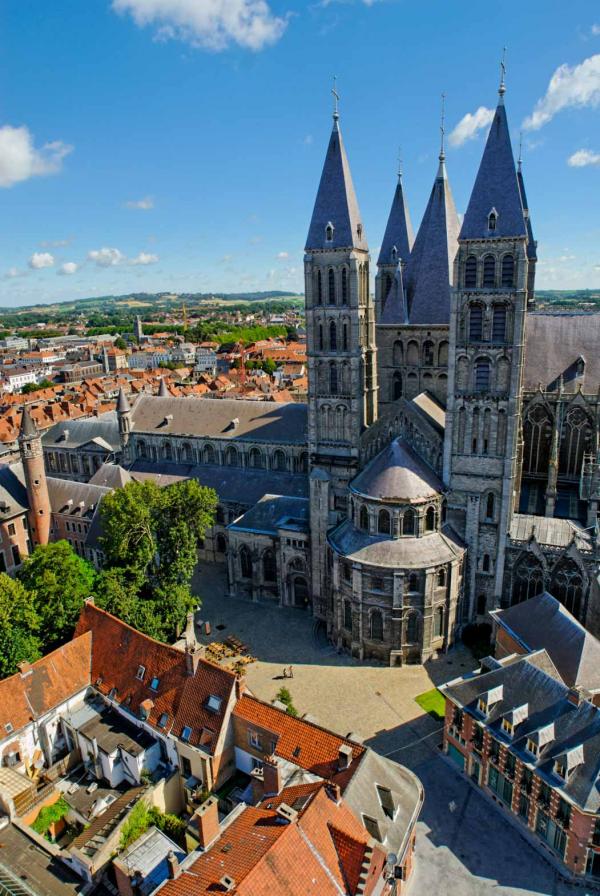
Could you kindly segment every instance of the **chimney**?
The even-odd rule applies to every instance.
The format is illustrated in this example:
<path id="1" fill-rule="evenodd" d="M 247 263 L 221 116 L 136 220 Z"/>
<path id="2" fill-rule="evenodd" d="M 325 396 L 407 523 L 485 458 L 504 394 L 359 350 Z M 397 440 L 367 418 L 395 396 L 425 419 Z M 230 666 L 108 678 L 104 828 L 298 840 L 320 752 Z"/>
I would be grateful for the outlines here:
<path id="1" fill-rule="evenodd" d="M 353 757 L 353 752 L 351 747 L 347 744 L 344 743 L 340 745 L 338 755 L 338 770 L 341 771 L 349 768 Z"/>
<path id="2" fill-rule="evenodd" d="M 178 878 L 181 874 L 181 870 L 178 859 L 175 853 L 171 850 L 167 855 L 168 877 L 170 880 L 174 880 Z"/>
<path id="3" fill-rule="evenodd" d="M 224 874 L 218 883 L 223 887 L 226 892 L 231 892 L 235 887 L 235 881 L 230 875 Z"/>
<path id="4" fill-rule="evenodd" d="M 236 700 L 239 700 L 247 690 L 247 685 L 243 677 L 238 676 L 236 679 L 235 686 L 236 696 Z"/>
<path id="5" fill-rule="evenodd" d="M 263 762 L 263 770 L 264 796 L 268 796 L 277 795 L 281 792 L 283 783 L 281 769 L 275 754 L 270 756 L 265 756 Z"/>
<path id="6" fill-rule="evenodd" d="M 218 798 L 215 796 L 210 796 L 195 812 L 191 821 L 197 825 L 199 843 L 202 849 L 205 849 L 220 836 L 220 828 L 218 810 Z"/>
<path id="7" fill-rule="evenodd" d="M 264 783 L 264 773 L 263 768 L 256 767 L 250 772 L 252 791 L 252 805 L 258 805 L 264 797 L 265 790 Z"/>
<path id="8" fill-rule="evenodd" d="M 573 687 L 568 690 L 567 697 L 568 702 L 575 706 L 579 706 L 582 701 L 581 695 L 578 689 Z"/>
<path id="9" fill-rule="evenodd" d="M 18 663 L 18 667 L 21 677 L 24 677 L 29 674 L 32 670 L 32 666 L 30 662 L 26 661 L 21 661 L 23 662 Z"/>
<path id="10" fill-rule="evenodd" d="M 341 801 L 341 789 L 338 783 L 331 782 L 327 782 L 326 789 L 327 793 L 337 806 Z"/>
<path id="11" fill-rule="evenodd" d="M 204 656 L 205 649 L 203 646 L 197 643 L 193 645 L 186 643 L 185 649 L 186 671 L 189 676 L 194 676 L 197 670 L 200 659 Z"/>

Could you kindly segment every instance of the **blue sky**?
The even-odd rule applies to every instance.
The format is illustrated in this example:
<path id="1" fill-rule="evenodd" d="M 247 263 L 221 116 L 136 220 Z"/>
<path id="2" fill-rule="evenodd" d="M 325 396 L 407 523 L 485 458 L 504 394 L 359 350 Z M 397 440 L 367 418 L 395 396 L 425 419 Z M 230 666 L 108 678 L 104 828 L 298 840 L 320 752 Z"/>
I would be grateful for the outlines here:
<path id="1" fill-rule="evenodd" d="M 507 44 L 507 107 L 515 144 L 524 122 L 524 171 L 540 257 L 539 288 L 600 287 L 600 6 L 591 0 L 560 0 L 469 4 L 438 0 L 412 3 L 395 0 L 91 0 L 4 0 L 0 21 L 0 306 L 133 291 L 246 291 L 258 289 L 302 290 L 302 252 L 331 124 L 331 77 L 338 76 L 342 128 L 372 255 L 376 257 L 394 187 L 399 145 L 402 149 L 404 180 L 414 225 L 418 226 L 438 163 L 440 93 L 446 92 L 447 166 L 458 211 L 464 211 L 482 151 L 490 109 L 495 105 L 501 47 Z"/>

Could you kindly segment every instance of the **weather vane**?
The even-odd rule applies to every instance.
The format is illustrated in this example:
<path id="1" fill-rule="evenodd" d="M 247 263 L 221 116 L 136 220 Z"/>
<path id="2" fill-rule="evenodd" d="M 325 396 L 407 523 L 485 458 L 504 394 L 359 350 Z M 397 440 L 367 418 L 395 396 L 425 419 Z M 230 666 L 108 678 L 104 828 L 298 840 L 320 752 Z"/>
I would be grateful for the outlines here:
<path id="1" fill-rule="evenodd" d="M 500 95 L 504 94 L 506 89 L 505 86 L 506 62 L 506 57 L 507 47 L 504 45 L 502 57 L 500 64 L 501 74 L 499 91 Z"/>
<path id="2" fill-rule="evenodd" d="M 331 92 L 334 98 L 334 119 L 340 118 L 339 117 L 338 105 L 340 97 L 337 91 L 337 76 L 333 76 L 333 87 Z"/>
<path id="3" fill-rule="evenodd" d="M 441 119 L 440 130 L 441 136 L 440 161 L 444 160 L 445 156 L 444 146 L 445 130 L 445 100 L 446 96 L 444 92 L 441 95 L 442 104 L 441 102 Z"/>
<path id="4" fill-rule="evenodd" d="M 402 153 L 401 146 L 399 146 L 398 151 L 398 174 L 399 180 L 402 176 Z"/>

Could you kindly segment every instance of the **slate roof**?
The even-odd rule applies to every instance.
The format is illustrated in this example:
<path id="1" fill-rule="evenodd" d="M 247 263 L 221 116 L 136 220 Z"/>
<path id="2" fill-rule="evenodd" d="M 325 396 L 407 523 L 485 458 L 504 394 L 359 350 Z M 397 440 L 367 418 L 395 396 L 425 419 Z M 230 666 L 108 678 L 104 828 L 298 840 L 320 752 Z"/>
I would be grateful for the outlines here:
<path id="1" fill-rule="evenodd" d="M 90 479 L 88 484 L 102 486 L 108 489 L 122 488 L 132 480 L 131 474 L 124 468 L 118 464 L 110 463 L 103 463 Z"/>
<path id="2" fill-rule="evenodd" d="M 410 215 L 403 188 L 402 177 L 399 175 L 377 263 L 379 265 L 393 263 L 392 250 L 395 246 L 397 252 L 397 259 L 408 262 L 414 241 L 414 235 Z"/>
<path id="3" fill-rule="evenodd" d="M 580 385 L 584 393 L 596 393 L 600 384 L 600 353 L 597 348 L 600 343 L 600 313 L 568 312 L 553 313 L 547 312 L 530 312 L 526 315 L 525 330 L 525 351 L 523 383 L 524 390 L 535 390 L 541 382 L 543 390 L 557 390 L 559 377 L 563 377 L 563 387 L 566 392 L 575 392 Z M 585 360 L 584 376 L 576 377 L 576 364 L 580 355 Z"/>
<path id="4" fill-rule="evenodd" d="M 437 174 L 424 215 L 415 240 L 408 266 L 406 281 L 408 295 L 409 319 L 410 324 L 448 324 L 450 319 L 450 296 L 453 279 L 453 265 L 458 246 L 457 242 L 460 226 L 443 158 L 441 157 Z"/>
<path id="5" fill-rule="evenodd" d="M 384 304 L 378 323 L 385 325 L 402 325 L 408 323 L 403 273 L 401 264 L 398 263 L 393 282 Z"/>
<path id="6" fill-rule="evenodd" d="M 588 812 L 600 812 L 600 793 L 597 784 L 600 773 L 600 710 L 585 699 L 576 705 L 568 699 L 569 689 L 561 680 L 546 651 L 541 650 L 524 657 L 509 658 L 501 663 L 499 668 L 453 681 L 438 688 L 442 693 L 489 727 L 496 739 L 506 744 L 510 751 L 536 770 L 553 787 Z M 581 750 L 583 762 L 573 768 L 566 781 L 554 773 L 554 760 L 575 747 Z M 501 719 L 510 711 L 521 707 L 527 704 L 527 715 L 515 728 L 512 740 L 501 731 Z M 536 758 L 526 750 L 527 738 L 551 723 L 554 727 L 551 739 L 541 747 Z M 502 698 L 493 704 L 486 719 L 477 709 L 478 698 L 502 684 Z"/>
<path id="7" fill-rule="evenodd" d="M 593 548 L 593 542 L 590 531 L 585 528 L 576 520 L 545 517 L 529 514 L 513 514 L 510 522 L 509 537 L 517 541 L 528 541 L 534 531 L 536 540 L 539 544 L 560 547 L 566 547 L 573 541 L 578 549 L 589 551 Z"/>
<path id="8" fill-rule="evenodd" d="M 140 896 L 150 896 L 161 883 L 168 879 L 169 873 L 167 858 L 170 852 L 174 853 L 179 862 L 183 861 L 186 855 L 185 851 L 156 827 L 152 826 L 137 839 L 123 852 L 115 860 L 115 864 L 128 874 L 131 868 L 141 873 L 143 877 L 142 883 L 138 885 Z"/>
<path id="9" fill-rule="evenodd" d="M 411 402 L 430 424 L 443 434 L 445 427 L 445 408 L 441 405 L 436 397 L 427 391 L 424 391 L 413 398 Z"/>
<path id="10" fill-rule="evenodd" d="M 349 559 L 369 566 L 385 568 L 420 569 L 433 565 L 440 565 L 463 555 L 466 548 L 450 526 L 444 526 L 441 532 L 430 533 L 419 538 L 406 536 L 395 538 L 385 535 L 370 535 L 356 528 L 350 520 L 346 519 L 328 534 L 328 542 L 338 554 Z"/>
<path id="11" fill-rule="evenodd" d="M 416 502 L 439 495 L 444 489 L 443 483 L 428 465 L 423 462 L 411 446 L 401 438 L 396 438 L 374 458 L 367 465 L 351 482 L 350 487 L 353 492 L 382 501 L 407 503 Z"/>
<path id="12" fill-rule="evenodd" d="M 66 513 L 79 519 L 90 519 L 103 497 L 111 491 L 111 489 L 90 483 L 85 483 L 51 477 L 47 477 L 47 482 L 52 513 Z"/>
<path id="13" fill-rule="evenodd" d="M 105 443 L 109 450 L 120 451 L 120 440 L 117 415 L 116 411 L 108 411 L 100 416 L 66 420 L 57 423 L 46 431 L 42 437 L 42 443 L 45 448 L 57 447 L 74 449 L 78 448 L 95 439 Z"/>
<path id="14" fill-rule="evenodd" d="M 245 693 L 237 703 L 233 711 L 234 715 L 257 727 L 277 735 L 275 755 L 300 767 L 324 779 L 338 783 L 343 790 L 355 773 L 358 762 L 364 753 L 366 748 L 312 722 L 290 716 L 287 712 L 265 703 Z M 352 750 L 352 761 L 348 769 L 338 770 L 339 750 L 342 745 L 348 745 Z"/>
<path id="15" fill-rule="evenodd" d="M 522 170 L 522 164 L 519 158 L 517 169 L 517 177 L 520 195 L 525 217 L 525 221 L 527 230 L 528 241 L 527 248 L 527 255 L 530 260 L 537 261 L 537 245 L 533 233 L 530 210 L 529 209 Z"/>
<path id="16" fill-rule="evenodd" d="M 505 106 L 502 97 L 496 110 L 460 233 L 460 240 L 470 239 L 523 237 L 527 234 L 521 198 L 510 137 Z M 488 215 L 493 208 L 497 214 L 496 230 L 491 233 L 488 229 Z"/>
<path id="17" fill-rule="evenodd" d="M 214 399 L 191 397 L 178 398 L 140 395 L 132 414 L 134 433 L 152 433 L 158 435 L 172 435 L 255 441 L 267 443 L 296 444 L 307 444 L 307 404 L 294 402 L 280 403 L 231 399 Z"/>
<path id="18" fill-rule="evenodd" d="M 308 499 L 268 494 L 263 496 L 251 509 L 228 526 L 228 528 L 238 531 L 248 531 L 273 535 L 280 529 L 285 529 L 305 532 L 309 532 L 309 514 L 310 508 Z"/>
<path id="19" fill-rule="evenodd" d="M 122 387 L 120 387 L 118 395 L 118 399 L 116 409 L 116 411 L 121 413 L 126 412 L 130 410 L 130 406 Z"/>
<path id="20" fill-rule="evenodd" d="M 28 510 L 29 505 L 26 488 L 24 482 L 24 474 L 21 462 L 16 464 L 0 464 L 0 521 L 7 520 Z"/>
<path id="21" fill-rule="evenodd" d="M 38 435 L 38 431 L 27 405 L 24 405 L 21 421 L 20 435 L 26 438 L 29 437 L 34 437 Z"/>
<path id="22" fill-rule="evenodd" d="M 315 202 L 306 243 L 306 250 L 347 248 L 368 249 L 365 232 L 356 197 L 346 153 L 338 120 L 335 117 Z M 328 222 L 334 226 L 333 240 L 326 243 L 326 229 Z M 360 237 L 358 228 L 362 228 Z"/>
<path id="23" fill-rule="evenodd" d="M 497 624 L 530 651 L 545 649 L 566 684 L 570 687 L 580 687 L 592 692 L 600 691 L 600 641 L 584 628 L 557 599 L 545 592 L 507 609 L 490 611 Z"/>

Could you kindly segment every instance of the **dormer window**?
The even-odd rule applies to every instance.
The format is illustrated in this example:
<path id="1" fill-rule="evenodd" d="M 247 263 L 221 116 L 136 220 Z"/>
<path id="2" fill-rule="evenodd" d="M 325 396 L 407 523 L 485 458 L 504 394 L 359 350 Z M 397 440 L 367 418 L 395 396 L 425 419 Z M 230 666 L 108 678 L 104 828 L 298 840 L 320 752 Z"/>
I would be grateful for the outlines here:
<path id="1" fill-rule="evenodd" d="M 537 758 L 538 752 L 538 745 L 535 741 L 528 737 L 526 747 L 529 753 L 530 753 Z"/>
<path id="2" fill-rule="evenodd" d="M 480 697 L 478 701 L 478 709 L 483 715 L 487 715 L 488 710 L 488 706 L 487 701 L 485 697 Z"/>
<path id="3" fill-rule="evenodd" d="M 567 765 L 564 757 L 560 757 L 559 759 L 555 760 L 554 766 L 554 770 L 556 774 L 564 780 L 566 780 L 568 772 Z"/>
<path id="4" fill-rule="evenodd" d="M 497 225 L 497 213 L 494 207 L 488 214 L 488 230 L 491 232 L 496 231 Z"/>
<path id="5" fill-rule="evenodd" d="M 330 221 L 326 226 L 326 242 L 331 242 L 333 241 L 334 229 L 333 225 Z"/>
<path id="6" fill-rule="evenodd" d="M 192 728 L 188 726 L 184 726 L 181 736 L 181 740 L 186 742 L 189 741 L 192 732 Z"/>
<path id="7" fill-rule="evenodd" d="M 576 363 L 576 376 L 579 377 L 583 376 L 585 369 L 585 360 L 582 356 L 578 356 Z"/>
<path id="8" fill-rule="evenodd" d="M 505 718 L 502 721 L 502 731 L 506 733 L 510 737 L 512 737 L 514 731 L 514 727 L 512 722 L 509 719 Z"/>

